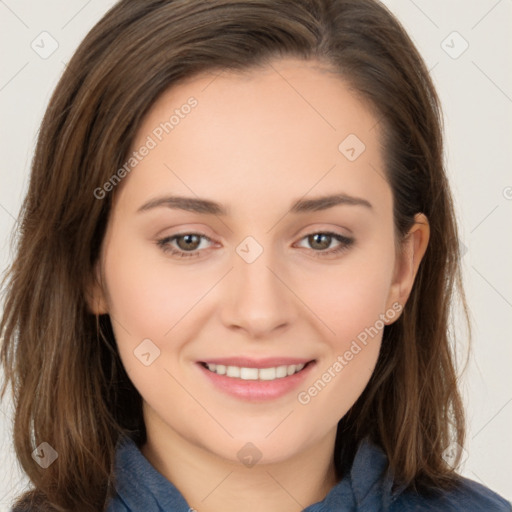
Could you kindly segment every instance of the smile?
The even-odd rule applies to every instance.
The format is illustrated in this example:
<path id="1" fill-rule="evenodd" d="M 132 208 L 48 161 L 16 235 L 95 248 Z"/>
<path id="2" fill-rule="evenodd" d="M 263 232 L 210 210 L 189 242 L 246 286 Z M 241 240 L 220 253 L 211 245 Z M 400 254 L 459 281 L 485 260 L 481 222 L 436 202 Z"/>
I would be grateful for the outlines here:
<path id="1" fill-rule="evenodd" d="M 252 380 L 271 381 L 284 378 L 295 374 L 302 370 L 307 365 L 303 364 L 282 365 L 274 367 L 262 368 L 252 368 L 203 363 L 206 368 L 210 371 L 217 374 L 232 378 L 236 378 L 244 380 Z"/>
<path id="2" fill-rule="evenodd" d="M 196 366 L 213 387 L 223 393 L 245 401 L 258 402 L 276 399 L 292 393 L 304 383 L 305 379 L 308 379 L 316 365 L 316 360 L 293 360 L 293 358 L 275 358 L 257 361 L 245 358 L 231 358 L 227 359 L 207 362 L 197 362 Z"/>

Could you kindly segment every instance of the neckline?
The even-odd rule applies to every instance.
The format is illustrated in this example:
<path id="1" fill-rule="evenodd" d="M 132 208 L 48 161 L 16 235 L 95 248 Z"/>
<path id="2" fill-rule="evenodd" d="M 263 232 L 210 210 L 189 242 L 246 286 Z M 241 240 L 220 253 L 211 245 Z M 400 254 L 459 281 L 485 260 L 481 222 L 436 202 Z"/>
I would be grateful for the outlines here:
<path id="1" fill-rule="evenodd" d="M 191 508 L 179 490 L 153 466 L 141 451 L 133 439 L 123 436 L 118 441 L 116 448 L 116 489 L 120 500 L 133 510 L 143 510 L 147 512 L 166 510 L 189 512 Z M 367 439 L 362 439 L 359 444 L 350 470 L 342 479 L 331 488 L 323 500 L 310 505 L 303 509 L 303 512 L 326 512 L 332 510 L 343 512 L 352 510 L 368 503 L 376 503 L 378 509 L 391 499 L 391 490 L 393 479 L 388 467 L 387 457 L 382 450 Z"/>

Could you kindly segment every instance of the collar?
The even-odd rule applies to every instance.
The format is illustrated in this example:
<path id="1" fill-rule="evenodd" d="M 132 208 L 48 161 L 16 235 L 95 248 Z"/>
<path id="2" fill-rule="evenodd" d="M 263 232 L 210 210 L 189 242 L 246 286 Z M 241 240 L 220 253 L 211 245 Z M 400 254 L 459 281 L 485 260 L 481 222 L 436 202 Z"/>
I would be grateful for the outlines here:
<path id="1" fill-rule="evenodd" d="M 116 474 L 116 488 L 118 495 L 114 497 L 107 512 L 116 512 L 120 510 L 155 512 L 171 511 L 176 512 L 190 512 L 191 508 L 177 488 L 152 466 L 132 439 L 123 436 L 117 443 L 115 468 Z M 381 449 L 364 438 L 359 445 L 350 472 L 332 488 L 323 500 L 305 508 L 302 512 L 353 512 L 386 511 L 400 490 L 395 493 L 392 492 L 393 479 L 388 467 L 387 457 Z"/>

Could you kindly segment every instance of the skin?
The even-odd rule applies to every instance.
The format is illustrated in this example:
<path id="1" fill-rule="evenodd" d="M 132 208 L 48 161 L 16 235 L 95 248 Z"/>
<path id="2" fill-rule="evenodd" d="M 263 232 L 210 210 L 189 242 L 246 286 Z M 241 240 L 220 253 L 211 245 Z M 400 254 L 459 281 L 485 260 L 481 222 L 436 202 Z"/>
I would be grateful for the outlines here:
<path id="1" fill-rule="evenodd" d="M 155 103 L 140 127 L 133 148 L 139 148 L 154 129 L 192 96 L 198 100 L 198 106 L 138 164 L 116 189 L 113 209 L 104 240 L 90 306 L 95 314 L 110 313 L 120 355 L 129 376 L 143 398 L 148 441 L 140 450 L 154 466 L 179 489 L 191 507 L 201 511 L 296 511 L 322 500 L 336 482 L 332 457 L 337 423 L 360 396 L 375 367 L 382 336 L 382 329 L 306 406 L 298 402 L 296 395 L 318 380 L 366 327 L 375 326 L 380 314 L 406 302 L 429 239 L 428 220 L 420 214 L 399 252 L 395 246 L 391 189 L 385 180 L 377 117 L 339 78 L 316 63 L 284 58 L 253 72 L 201 75 L 168 90 Z M 197 368 L 197 360 L 233 356 L 265 357 L 286 356 L 316 359 L 316 366 L 304 385 L 280 398 L 268 402 L 245 401 L 227 395 L 212 386 Z M 169 194 L 212 199 L 229 209 L 227 217 L 160 207 L 137 213 L 138 208 L 149 200 Z M 336 193 L 344 193 L 367 200 L 373 206 L 340 205 L 324 210 L 295 214 L 288 211 L 293 201 Z M 213 240 L 201 239 L 197 257 L 181 258 L 164 252 L 155 241 L 180 233 L 201 233 Z M 324 256 L 318 253 L 341 246 L 334 237 L 319 247 L 306 235 L 331 231 L 355 240 L 340 253 Z M 350 134 L 356 134 L 367 148 L 351 163 L 337 147 Z M 142 365 L 133 350 L 148 337 L 160 350 L 160 356 L 149 366 Z M 241 258 L 235 248 L 249 235 L 264 249 L 252 264 Z M 236 454 L 248 441 L 254 444 L 263 456 L 253 468 L 243 465 Z M 178 250 L 188 247 L 182 238 L 168 243 Z"/>

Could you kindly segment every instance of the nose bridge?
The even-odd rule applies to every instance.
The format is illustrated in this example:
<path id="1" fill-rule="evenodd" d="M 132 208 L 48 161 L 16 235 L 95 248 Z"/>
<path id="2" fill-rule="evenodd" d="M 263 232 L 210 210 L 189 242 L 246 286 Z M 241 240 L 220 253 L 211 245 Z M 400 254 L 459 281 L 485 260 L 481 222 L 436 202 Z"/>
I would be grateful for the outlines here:
<path id="1" fill-rule="evenodd" d="M 253 336 L 258 336 L 266 334 L 276 328 L 291 322 L 293 314 L 292 295 L 282 281 L 283 277 L 279 276 L 280 270 L 275 253 L 270 247 L 265 247 L 250 235 L 236 247 L 236 253 L 233 258 L 233 270 L 230 274 L 229 296 L 224 304 L 223 321 L 228 325 L 235 325 L 246 329 Z"/>

